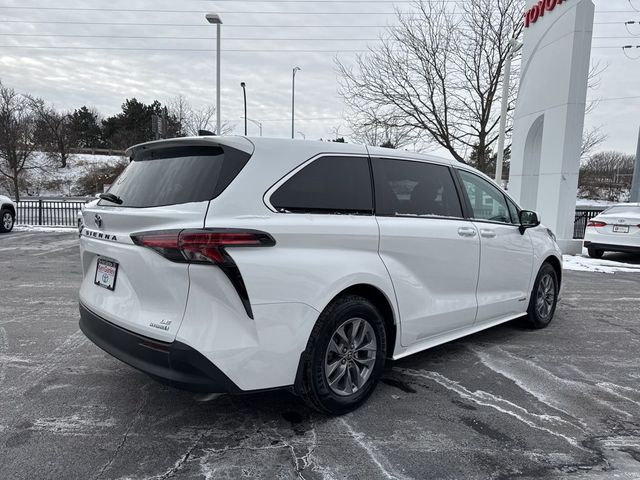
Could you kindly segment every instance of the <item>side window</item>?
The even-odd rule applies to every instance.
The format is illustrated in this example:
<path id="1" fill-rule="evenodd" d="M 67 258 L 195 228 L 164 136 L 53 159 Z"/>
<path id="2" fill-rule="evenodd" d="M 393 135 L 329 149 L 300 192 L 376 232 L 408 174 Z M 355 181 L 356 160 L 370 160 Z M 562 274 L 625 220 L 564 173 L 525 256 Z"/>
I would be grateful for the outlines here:
<path id="1" fill-rule="evenodd" d="M 376 210 L 378 215 L 463 217 L 460 202 L 449 167 L 416 161 L 389 159 L 375 159 L 373 163 L 376 189 Z"/>
<path id="2" fill-rule="evenodd" d="M 482 178 L 478 176 L 463 170 L 459 170 L 460 175 L 465 189 L 471 204 L 474 219 L 506 223 L 511 223 L 510 215 L 504 194 L 497 188 Z"/>
<path id="3" fill-rule="evenodd" d="M 328 156 L 317 159 L 298 172 L 273 193 L 270 199 L 272 205 L 281 212 L 304 213 L 334 213 L 373 214 L 373 204 L 371 178 L 368 159 L 364 157 L 348 157 Z"/>

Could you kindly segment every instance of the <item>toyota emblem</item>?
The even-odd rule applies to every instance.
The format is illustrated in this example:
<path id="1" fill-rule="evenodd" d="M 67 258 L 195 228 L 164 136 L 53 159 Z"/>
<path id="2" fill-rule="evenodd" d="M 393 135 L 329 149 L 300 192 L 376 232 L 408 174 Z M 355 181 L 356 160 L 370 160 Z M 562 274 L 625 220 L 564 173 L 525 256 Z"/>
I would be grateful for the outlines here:
<path id="1" fill-rule="evenodd" d="M 94 218 L 95 223 L 98 228 L 102 228 L 103 222 L 101 215 L 97 214 L 96 214 Z"/>

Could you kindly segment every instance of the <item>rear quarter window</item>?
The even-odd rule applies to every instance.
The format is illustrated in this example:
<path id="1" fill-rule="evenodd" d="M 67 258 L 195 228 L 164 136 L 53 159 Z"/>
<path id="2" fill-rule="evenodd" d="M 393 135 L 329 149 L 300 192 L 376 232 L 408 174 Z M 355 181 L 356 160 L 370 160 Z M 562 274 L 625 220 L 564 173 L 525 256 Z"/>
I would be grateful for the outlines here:
<path id="1" fill-rule="evenodd" d="M 129 165 L 108 191 L 121 198 L 123 202 L 120 206 L 141 208 L 173 205 L 194 202 L 210 201 L 220 195 L 230 184 L 250 159 L 250 154 L 229 147 L 209 146 L 175 147 L 138 152 Z M 115 205 L 110 202 L 101 199 L 100 205 Z"/>
<path id="2" fill-rule="evenodd" d="M 296 173 L 274 192 L 269 199 L 274 208 L 281 212 L 302 213 L 353 214 L 373 214 L 373 195 L 368 157 L 325 156 L 317 159 Z"/>

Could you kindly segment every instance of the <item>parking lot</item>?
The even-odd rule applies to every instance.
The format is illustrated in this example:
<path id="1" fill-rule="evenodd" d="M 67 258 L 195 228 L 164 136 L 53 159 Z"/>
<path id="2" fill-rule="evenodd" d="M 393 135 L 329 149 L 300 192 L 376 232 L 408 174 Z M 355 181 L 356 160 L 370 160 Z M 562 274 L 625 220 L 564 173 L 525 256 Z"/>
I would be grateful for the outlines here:
<path id="1" fill-rule="evenodd" d="M 0 479 L 138 479 L 191 478 L 462 479 L 562 478 L 575 479 L 639 479 L 640 471 L 640 274 L 566 272 L 563 297 L 553 324 L 545 331 L 530 331 L 517 321 L 468 337 L 388 365 L 383 380 L 369 402 L 358 411 L 339 418 L 326 418 L 307 409 L 294 395 L 284 392 L 209 398 L 165 387 L 104 353 L 85 338 L 78 328 L 77 290 L 81 278 L 76 234 L 70 233 L 14 232 L 0 238 Z"/>

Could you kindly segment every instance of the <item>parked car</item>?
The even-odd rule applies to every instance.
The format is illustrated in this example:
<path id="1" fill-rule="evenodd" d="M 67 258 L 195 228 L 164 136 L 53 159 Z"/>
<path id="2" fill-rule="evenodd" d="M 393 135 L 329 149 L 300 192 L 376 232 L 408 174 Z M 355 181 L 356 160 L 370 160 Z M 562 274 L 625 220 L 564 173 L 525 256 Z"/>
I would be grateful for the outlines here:
<path id="1" fill-rule="evenodd" d="M 610 207 L 592 219 L 587 226 L 584 241 L 584 246 L 588 251 L 589 256 L 593 258 L 601 258 L 606 251 L 630 253 L 640 253 L 640 203 L 621 203 Z"/>
<path id="2" fill-rule="evenodd" d="M 7 233 L 12 231 L 15 224 L 16 215 L 17 211 L 17 204 L 8 197 L 0 195 L 0 233 Z"/>
<path id="3" fill-rule="evenodd" d="M 561 254 L 552 232 L 541 225 L 535 212 L 521 210 L 509 196 L 484 175 L 466 165 L 433 156 L 347 144 L 237 137 L 202 137 L 145 143 L 127 150 L 132 162 L 97 205 L 86 207 L 80 244 L 84 276 L 80 291 L 80 327 L 87 337 L 108 353 L 164 383 L 196 391 L 236 393 L 288 387 L 320 411 L 339 415 L 355 408 L 368 399 L 380 377 L 387 358 L 397 359 L 525 315 L 533 329 L 547 326 L 554 316 L 562 275 Z"/>

